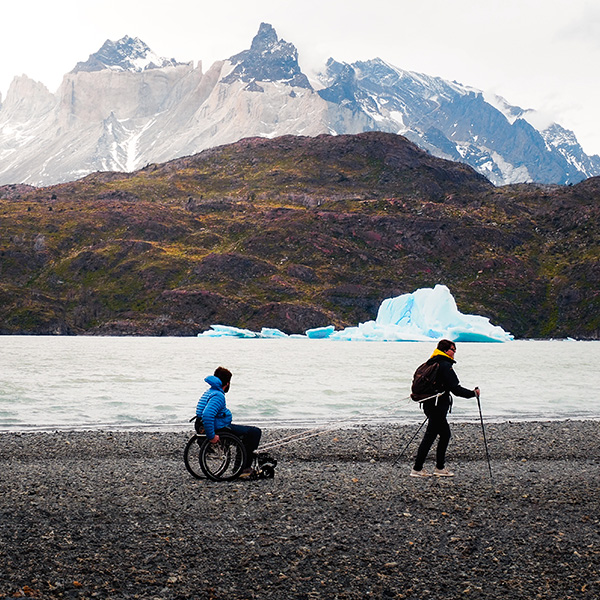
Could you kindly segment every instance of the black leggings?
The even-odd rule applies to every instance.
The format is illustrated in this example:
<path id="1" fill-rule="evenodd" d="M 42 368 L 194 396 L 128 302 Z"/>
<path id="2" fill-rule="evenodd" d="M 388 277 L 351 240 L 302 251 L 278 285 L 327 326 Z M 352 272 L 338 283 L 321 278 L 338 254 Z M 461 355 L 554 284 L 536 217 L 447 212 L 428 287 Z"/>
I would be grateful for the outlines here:
<path id="1" fill-rule="evenodd" d="M 424 412 L 428 418 L 428 422 L 426 430 L 416 455 L 414 469 L 418 471 L 422 470 L 426 458 L 437 436 L 439 435 L 439 439 L 436 452 L 436 468 L 443 469 L 445 465 L 445 459 L 446 453 L 451 437 L 450 427 L 447 420 L 447 408 L 438 406 L 428 407 L 424 405 Z"/>

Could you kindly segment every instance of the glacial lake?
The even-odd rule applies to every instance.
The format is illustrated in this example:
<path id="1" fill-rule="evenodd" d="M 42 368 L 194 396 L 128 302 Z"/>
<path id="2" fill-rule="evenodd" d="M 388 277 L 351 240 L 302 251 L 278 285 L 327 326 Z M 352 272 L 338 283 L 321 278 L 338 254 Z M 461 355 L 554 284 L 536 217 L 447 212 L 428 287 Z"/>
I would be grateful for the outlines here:
<path id="1" fill-rule="evenodd" d="M 103 337 L 2 336 L 0 358 L 0 431 L 19 431 L 93 429 L 192 430 L 188 420 L 194 415 L 197 399 L 206 387 L 203 379 L 221 364 L 233 371 L 232 387 L 226 399 L 236 422 L 257 424 L 264 427 L 320 425 L 324 423 L 414 423 L 422 421 L 422 412 L 408 397 L 414 369 L 431 355 L 436 342 L 357 342 L 299 339 L 280 339 Z M 480 386 L 482 411 L 485 421 L 600 419 L 599 379 L 600 342 L 531 340 L 502 343 L 458 343 L 456 371 L 464 387 Z M 457 399 L 450 419 L 457 421 L 471 421 L 480 419 L 475 399 Z"/>

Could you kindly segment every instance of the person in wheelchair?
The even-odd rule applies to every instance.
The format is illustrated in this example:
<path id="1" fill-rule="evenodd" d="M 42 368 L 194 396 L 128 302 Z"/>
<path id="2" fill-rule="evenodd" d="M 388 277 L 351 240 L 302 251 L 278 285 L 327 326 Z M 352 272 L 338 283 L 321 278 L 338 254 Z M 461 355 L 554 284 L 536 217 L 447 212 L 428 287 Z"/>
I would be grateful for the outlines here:
<path id="1" fill-rule="evenodd" d="M 219 431 L 227 430 L 238 436 L 242 441 L 246 450 L 246 458 L 241 477 L 252 475 L 252 465 L 254 453 L 260 442 L 262 431 L 259 427 L 233 424 L 231 411 L 227 408 L 225 396 L 230 388 L 232 373 L 227 369 L 220 366 L 215 371 L 213 375 L 207 376 L 204 380 L 210 387 L 201 396 L 197 404 L 195 425 L 197 433 L 202 433 L 202 427 L 209 442 L 214 444 L 219 442 Z"/>

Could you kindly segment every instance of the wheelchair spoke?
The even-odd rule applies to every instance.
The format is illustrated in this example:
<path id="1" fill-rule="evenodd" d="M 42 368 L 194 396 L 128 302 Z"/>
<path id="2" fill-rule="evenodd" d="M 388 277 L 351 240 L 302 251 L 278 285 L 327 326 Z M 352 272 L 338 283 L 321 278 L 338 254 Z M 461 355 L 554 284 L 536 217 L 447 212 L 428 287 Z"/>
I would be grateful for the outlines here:
<path id="1" fill-rule="evenodd" d="M 227 481 L 232 480 L 238 477 L 242 471 L 246 456 L 245 449 L 240 439 L 233 434 L 226 432 L 219 432 L 220 441 L 215 444 L 205 441 L 200 450 L 200 467 L 207 477 L 215 481 Z"/>

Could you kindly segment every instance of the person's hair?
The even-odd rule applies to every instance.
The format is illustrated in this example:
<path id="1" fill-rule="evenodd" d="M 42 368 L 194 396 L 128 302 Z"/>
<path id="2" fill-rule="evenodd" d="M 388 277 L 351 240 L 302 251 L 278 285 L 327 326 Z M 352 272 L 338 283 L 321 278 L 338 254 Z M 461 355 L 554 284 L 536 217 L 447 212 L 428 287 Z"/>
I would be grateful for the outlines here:
<path id="1" fill-rule="evenodd" d="M 229 370 L 223 367 L 219 366 L 214 372 L 214 376 L 218 377 L 221 381 L 224 388 L 231 381 L 232 374 Z"/>
<path id="2" fill-rule="evenodd" d="M 437 345 L 437 349 L 443 352 L 447 352 L 450 348 L 456 347 L 455 343 L 451 341 L 446 339 L 441 339 Z"/>

